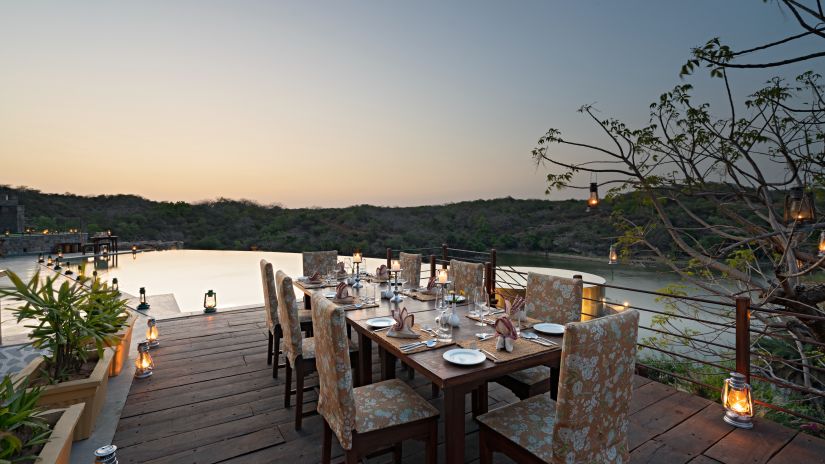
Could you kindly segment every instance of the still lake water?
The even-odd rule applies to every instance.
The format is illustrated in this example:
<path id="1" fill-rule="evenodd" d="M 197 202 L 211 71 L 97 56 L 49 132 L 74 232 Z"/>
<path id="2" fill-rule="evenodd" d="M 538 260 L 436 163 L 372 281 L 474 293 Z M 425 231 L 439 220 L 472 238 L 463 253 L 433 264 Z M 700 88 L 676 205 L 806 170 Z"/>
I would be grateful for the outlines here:
<path id="1" fill-rule="evenodd" d="M 300 253 L 188 250 L 173 250 L 119 255 L 116 267 L 99 261 L 95 267 L 100 278 L 110 281 L 117 277 L 121 291 L 131 295 L 137 295 L 140 287 L 145 287 L 150 296 L 167 295 L 166 301 L 172 301 L 180 312 L 156 310 L 156 317 L 160 318 L 201 311 L 204 292 L 211 289 L 218 293 L 218 307 L 224 309 L 263 304 L 263 297 L 259 271 L 259 260 L 266 259 L 290 275 L 300 275 L 302 266 Z M 679 277 L 667 270 L 618 264 L 613 266 L 595 261 L 541 256 L 499 253 L 499 265 L 512 266 L 519 270 L 564 274 L 546 268 L 553 268 L 584 274 L 585 281 L 593 281 L 641 290 L 656 291 L 672 283 L 680 283 Z M 623 290 L 608 288 L 605 293 L 608 300 L 618 304 L 627 302 L 636 307 L 663 310 L 663 304 L 652 295 Z M 40 269 L 46 269 L 36 264 L 36 256 L 27 256 L 0 259 L 0 269 L 8 269 L 28 278 Z M 1 314 L 4 334 L 19 333 L 23 330 L 17 326 L 6 309 Z M 386 259 L 366 257 L 362 269 L 373 271 Z M 650 326 L 652 314 L 642 311 L 640 326 Z M 77 272 L 77 264 L 88 258 L 70 257 L 73 271 Z M 690 321 L 678 321 L 679 327 L 690 327 Z M 0 278 L 0 287 L 10 284 L 7 278 Z M 651 332 L 642 330 L 639 337 L 650 336 Z M 87 273 L 91 272 L 92 263 L 87 264 Z M 698 330 L 706 331 L 705 327 L 693 327 Z"/>

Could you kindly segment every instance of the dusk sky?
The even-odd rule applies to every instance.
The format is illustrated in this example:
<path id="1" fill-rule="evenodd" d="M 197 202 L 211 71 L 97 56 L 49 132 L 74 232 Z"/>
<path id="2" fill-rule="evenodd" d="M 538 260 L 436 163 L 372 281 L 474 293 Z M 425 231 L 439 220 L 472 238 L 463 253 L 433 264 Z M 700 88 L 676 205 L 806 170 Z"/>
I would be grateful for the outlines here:
<path id="1" fill-rule="evenodd" d="M 734 46 L 749 47 L 799 31 L 794 20 L 772 4 L 755 0 L 479 2 L 166 1 L 127 2 L 2 2 L 0 14 L 0 184 L 23 185 L 49 192 L 88 194 L 133 193 L 157 200 L 197 201 L 221 196 L 294 206 L 414 205 L 499 197 L 544 198 L 546 170 L 535 167 L 529 152 L 548 127 L 558 127 L 565 135 L 596 143 L 602 140 L 595 128 L 575 110 L 582 104 L 595 103 L 602 113 L 634 123 L 646 123 L 648 103 L 680 82 L 678 72 L 692 48 L 717 35 Z M 689 80 L 702 98 L 724 108 L 716 82 L 698 76 Z M 756 89 L 770 74 L 734 72 L 734 84 L 741 95 Z M 822 61 L 777 71 L 790 76 L 803 69 L 824 70 Z M 559 199 L 579 194 L 563 191 L 549 197 Z"/>

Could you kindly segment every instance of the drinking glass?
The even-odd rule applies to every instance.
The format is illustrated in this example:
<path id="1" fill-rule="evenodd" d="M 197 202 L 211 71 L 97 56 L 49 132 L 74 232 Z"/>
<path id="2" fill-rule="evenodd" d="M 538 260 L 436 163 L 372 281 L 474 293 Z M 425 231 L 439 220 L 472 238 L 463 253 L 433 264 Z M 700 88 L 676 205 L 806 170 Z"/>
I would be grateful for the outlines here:
<path id="1" fill-rule="evenodd" d="M 376 290 L 377 285 L 373 284 L 367 284 L 363 289 L 365 294 L 364 301 L 365 304 L 374 304 L 376 300 L 376 294 L 377 288 Z"/>
<path id="2" fill-rule="evenodd" d="M 485 320 L 485 316 L 487 312 L 488 307 L 487 306 L 487 296 L 485 292 L 477 290 L 473 291 L 476 296 L 475 304 L 477 309 L 477 315 L 479 319 L 476 325 L 481 326 L 486 326 Z"/>
<path id="3" fill-rule="evenodd" d="M 468 308 L 468 316 L 478 317 L 478 312 L 477 308 L 479 295 L 477 290 L 475 290 L 470 292 L 470 298 Z"/>
<path id="4" fill-rule="evenodd" d="M 451 343 L 452 341 L 452 333 L 453 329 L 452 325 L 450 321 L 451 317 L 451 311 L 448 306 L 448 308 L 440 312 L 438 321 L 437 338 L 438 342 Z"/>

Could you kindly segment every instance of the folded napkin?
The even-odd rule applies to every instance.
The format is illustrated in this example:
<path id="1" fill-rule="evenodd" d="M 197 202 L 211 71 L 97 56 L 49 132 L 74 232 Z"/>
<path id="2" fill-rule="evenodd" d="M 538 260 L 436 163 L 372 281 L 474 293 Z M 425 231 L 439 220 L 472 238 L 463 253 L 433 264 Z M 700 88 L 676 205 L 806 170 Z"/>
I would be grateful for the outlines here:
<path id="1" fill-rule="evenodd" d="M 426 287 L 426 291 L 431 294 L 434 290 L 436 286 L 436 276 L 431 276 L 428 281 Z"/>
<path id="2" fill-rule="evenodd" d="M 350 295 L 349 291 L 349 287 L 348 287 L 346 282 L 341 282 L 335 288 L 335 301 L 343 303 L 344 302 L 350 302 L 355 299 L 354 295 Z"/>
<path id="3" fill-rule="evenodd" d="M 316 271 L 311 275 L 307 277 L 307 281 L 310 283 L 319 283 L 322 281 L 322 277 L 320 272 Z"/>
<path id="4" fill-rule="evenodd" d="M 401 309 L 393 309 L 391 314 L 396 323 L 388 330 L 387 337 L 408 338 L 420 338 L 420 335 L 413 331 L 414 319 L 414 314 L 408 314 L 406 308 Z"/>
<path id="5" fill-rule="evenodd" d="M 388 280 L 389 278 L 389 270 L 385 264 L 382 264 L 381 266 L 377 268 L 376 273 L 376 278 L 380 280 Z"/>
<path id="6" fill-rule="evenodd" d="M 499 350 L 504 350 L 511 353 L 513 349 L 513 343 L 518 337 L 515 329 L 511 321 L 506 315 L 496 320 L 494 326 L 497 338 L 496 343 L 496 348 Z"/>
<path id="7" fill-rule="evenodd" d="M 523 321 L 526 317 L 526 312 L 525 301 L 523 297 L 517 296 L 512 302 L 505 299 L 505 311 L 509 318 L 519 321 Z"/>
<path id="8" fill-rule="evenodd" d="M 337 277 L 346 277 L 348 274 L 346 270 L 346 266 L 344 262 L 342 261 L 337 263 L 336 269 L 336 273 Z"/>

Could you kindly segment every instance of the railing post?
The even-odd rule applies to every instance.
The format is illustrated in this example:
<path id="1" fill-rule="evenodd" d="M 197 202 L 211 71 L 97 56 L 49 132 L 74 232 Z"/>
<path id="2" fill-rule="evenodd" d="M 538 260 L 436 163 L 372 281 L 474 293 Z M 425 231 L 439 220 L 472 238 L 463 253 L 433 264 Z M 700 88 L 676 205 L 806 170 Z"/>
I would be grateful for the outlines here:
<path id="1" fill-rule="evenodd" d="M 492 248 L 490 252 L 491 257 L 490 258 L 491 269 L 490 274 L 490 305 L 494 307 L 497 303 L 495 295 L 496 289 L 496 279 L 497 257 L 497 252 L 495 248 Z"/>
<path id="2" fill-rule="evenodd" d="M 442 269 L 446 269 L 447 267 L 448 251 L 448 247 L 446 243 L 442 243 Z"/>
<path id="3" fill-rule="evenodd" d="M 386 250 L 386 264 L 387 268 L 391 268 L 392 262 L 392 250 L 389 246 Z"/>
<path id="4" fill-rule="evenodd" d="M 735 318 L 736 340 L 736 371 L 745 376 L 747 383 L 750 383 L 750 309 L 751 301 L 749 297 L 736 297 L 736 314 Z"/>
<path id="5" fill-rule="evenodd" d="M 430 262 L 430 276 L 435 278 L 436 274 L 436 256 L 433 254 L 431 254 L 429 264 Z"/>

